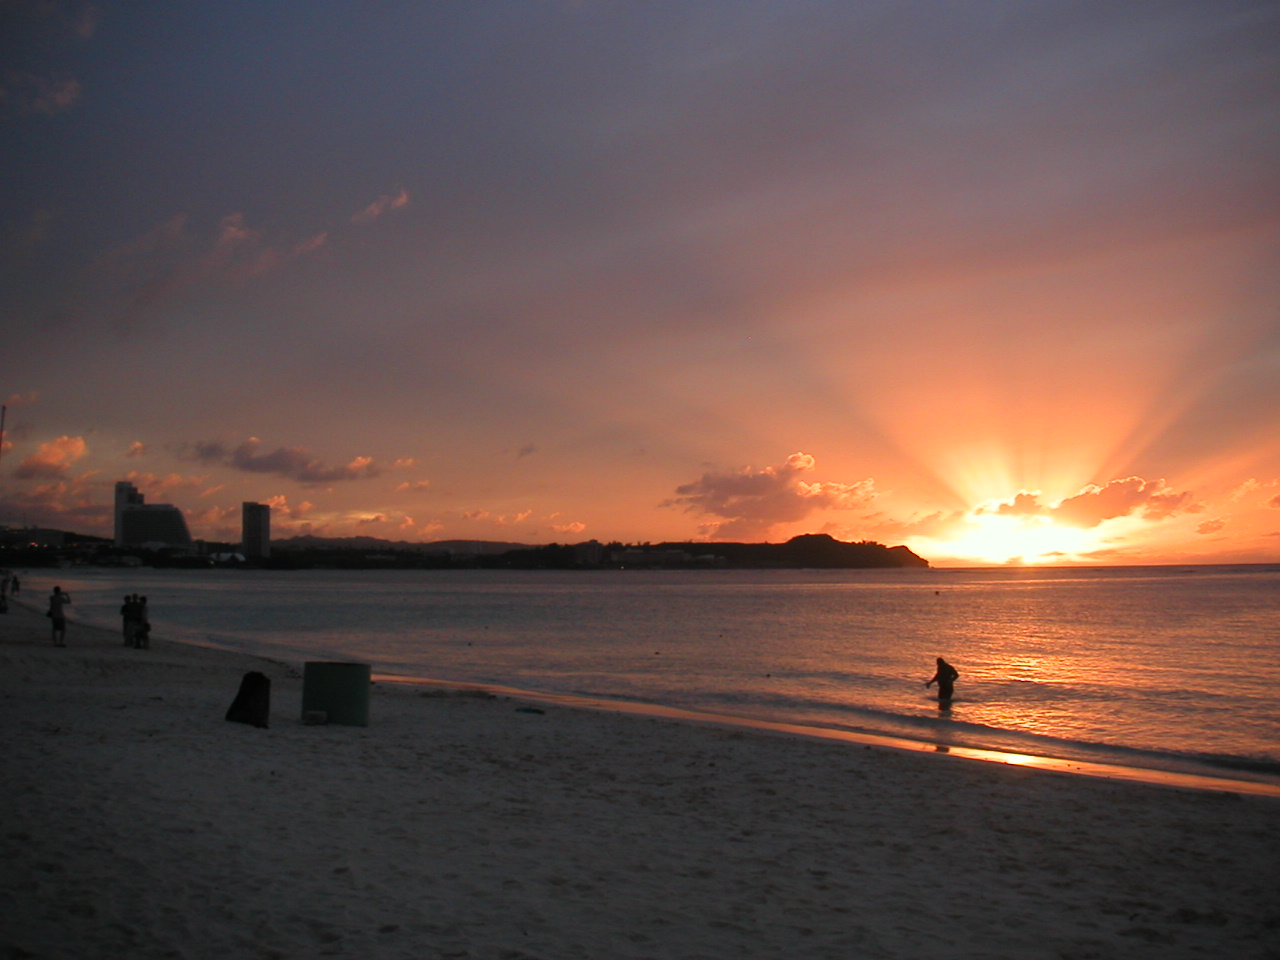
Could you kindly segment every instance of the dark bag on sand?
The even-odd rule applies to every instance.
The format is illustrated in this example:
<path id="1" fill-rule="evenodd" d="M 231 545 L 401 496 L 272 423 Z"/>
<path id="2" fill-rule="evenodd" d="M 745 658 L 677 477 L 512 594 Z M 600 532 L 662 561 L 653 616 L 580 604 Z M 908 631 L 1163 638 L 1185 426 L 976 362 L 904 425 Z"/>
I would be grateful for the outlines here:
<path id="1" fill-rule="evenodd" d="M 227 721 L 244 723 L 263 728 L 267 728 L 270 708 L 270 678 L 260 672 L 255 671 L 244 674 L 238 693 L 226 714 Z"/>

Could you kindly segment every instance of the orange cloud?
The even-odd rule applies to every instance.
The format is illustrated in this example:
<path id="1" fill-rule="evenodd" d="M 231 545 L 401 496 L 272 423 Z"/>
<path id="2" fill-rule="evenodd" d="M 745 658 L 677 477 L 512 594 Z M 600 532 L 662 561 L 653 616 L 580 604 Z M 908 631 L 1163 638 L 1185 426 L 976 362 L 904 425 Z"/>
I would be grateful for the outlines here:
<path id="1" fill-rule="evenodd" d="M 229 525 L 234 522 L 238 525 L 240 517 L 240 512 L 238 508 L 222 508 L 215 505 L 202 510 L 189 513 L 188 518 L 194 523 L 204 526 Z"/>
<path id="2" fill-rule="evenodd" d="M 87 476 L 68 480 L 54 479 L 26 490 L 14 490 L 0 496 L 0 510 L 7 514 L 23 517 L 26 522 L 32 525 L 79 531 L 108 533 L 112 508 L 101 501 L 99 485 L 87 481 Z"/>
<path id="3" fill-rule="evenodd" d="M 1087 528 L 1094 527 L 1106 520 L 1137 514 L 1148 520 L 1157 521 L 1182 513 L 1195 513 L 1203 510 L 1203 505 L 1195 502 L 1190 492 L 1178 492 L 1169 487 L 1163 479 L 1148 481 L 1137 476 L 1110 481 L 1102 486 L 1089 484 L 1079 494 L 1065 499 L 1054 505 L 1043 504 L 1038 493 L 1020 492 L 1012 500 L 978 507 L 975 513 L 1008 516 L 1045 516 L 1068 525 Z"/>
<path id="4" fill-rule="evenodd" d="M 1136 476 L 1119 480 L 1114 480 L 1101 487 L 1089 485 L 1078 495 L 1062 501 L 1052 512 L 1056 520 L 1088 527 L 1095 526 L 1104 520 L 1137 513 L 1150 520 L 1161 520 L 1181 512 L 1196 512 L 1203 508 L 1194 502 L 1189 492 L 1177 492 L 1168 487 L 1164 480 L 1147 481 Z"/>
<path id="5" fill-rule="evenodd" d="M 703 525 L 704 532 L 719 539 L 763 537 L 778 525 L 799 522 L 824 509 L 853 509 L 870 503 L 876 496 L 873 480 L 867 479 L 855 483 L 811 482 L 802 478 L 816 467 L 815 457 L 799 452 L 789 456 L 784 463 L 759 469 L 745 467 L 733 473 L 707 472 L 697 481 L 677 487 L 675 497 L 663 502 L 662 506 L 683 506 L 688 512 L 721 518 Z"/>
<path id="6" fill-rule="evenodd" d="M 13 473 L 17 479 L 60 479 L 66 477 L 71 465 L 87 454 L 87 445 L 83 438 L 63 436 L 41 445 L 36 452 L 22 461 Z"/>
<path id="7" fill-rule="evenodd" d="M 288 498 L 284 495 L 276 495 L 264 501 L 271 507 L 273 513 L 281 514 L 290 519 L 297 521 L 301 520 L 315 509 L 315 504 L 305 500 L 296 506 L 291 507 L 288 502 Z"/>
<path id="8" fill-rule="evenodd" d="M 513 525 L 522 523 L 528 519 L 533 513 L 532 509 L 512 515 L 502 515 L 494 517 L 493 521 L 496 525 L 503 526 Z"/>
<path id="9" fill-rule="evenodd" d="M 412 482 L 406 481 L 399 484 L 393 489 L 397 492 L 417 492 L 424 491 L 430 488 L 431 484 L 429 480 L 421 480 Z"/>
<path id="10" fill-rule="evenodd" d="M 207 483 L 207 477 L 190 477 L 172 473 L 164 477 L 153 474 L 131 471 L 123 478 L 133 483 L 148 497 L 158 497 L 177 491 L 200 492 Z"/>

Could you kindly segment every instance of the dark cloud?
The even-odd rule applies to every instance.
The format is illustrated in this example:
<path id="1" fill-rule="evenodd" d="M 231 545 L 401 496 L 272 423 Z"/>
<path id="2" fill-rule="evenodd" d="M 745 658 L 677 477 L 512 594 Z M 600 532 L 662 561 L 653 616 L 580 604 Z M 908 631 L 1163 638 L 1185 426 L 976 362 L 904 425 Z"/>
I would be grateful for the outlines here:
<path id="1" fill-rule="evenodd" d="M 830 509 L 850 509 L 866 505 L 876 496 L 871 479 L 849 484 L 834 482 L 811 482 L 804 479 L 816 466 L 815 458 L 805 453 L 795 453 L 782 464 L 757 469 L 746 467 L 732 473 L 708 472 L 696 481 L 677 487 L 676 496 L 664 502 L 662 506 L 680 506 L 693 513 L 719 518 L 704 525 L 703 532 L 721 539 L 755 538 L 767 536 L 777 525 L 797 523 L 820 511 Z"/>
<path id="2" fill-rule="evenodd" d="M 175 449 L 179 456 L 201 463 L 223 465 L 245 472 L 272 475 L 294 480 L 304 485 L 314 486 L 340 482 L 376 478 L 382 474 L 382 467 L 371 458 L 359 457 L 344 465 L 330 466 L 315 458 L 301 447 L 279 447 L 272 451 L 261 454 L 261 440 L 250 438 L 230 449 L 221 442 L 198 442 Z"/>

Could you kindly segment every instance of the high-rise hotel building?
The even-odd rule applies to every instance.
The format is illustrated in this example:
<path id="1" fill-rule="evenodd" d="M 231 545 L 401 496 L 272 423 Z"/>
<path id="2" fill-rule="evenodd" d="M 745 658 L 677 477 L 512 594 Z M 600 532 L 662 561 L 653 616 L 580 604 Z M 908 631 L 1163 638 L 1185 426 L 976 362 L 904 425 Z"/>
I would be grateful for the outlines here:
<path id="1" fill-rule="evenodd" d="M 270 505 L 253 502 L 243 502 L 242 507 L 242 551 L 245 557 L 257 559 L 270 557 Z"/>
<path id="2" fill-rule="evenodd" d="M 134 485 L 126 481 L 118 481 L 115 486 L 114 521 L 114 539 L 116 547 L 136 547 L 152 545 L 171 547 L 175 546 L 188 547 L 193 543 L 183 513 L 177 507 L 167 504 L 146 504 L 143 496 Z"/>

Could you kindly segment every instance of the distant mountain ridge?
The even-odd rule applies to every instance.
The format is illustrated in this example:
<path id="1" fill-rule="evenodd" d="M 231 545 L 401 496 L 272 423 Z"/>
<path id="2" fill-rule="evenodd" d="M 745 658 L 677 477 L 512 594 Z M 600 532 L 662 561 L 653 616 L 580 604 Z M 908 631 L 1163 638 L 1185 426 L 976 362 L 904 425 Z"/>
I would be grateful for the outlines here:
<path id="1" fill-rule="evenodd" d="M 517 566 L 585 566 L 646 563 L 670 566 L 705 565 L 708 558 L 728 567 L 853 568 L 927 568 L 929 563 L 905 546 L 888 547 L 874 541 L 844 542 L 825 534 L 804 534 L 782 543 L 700 542 L 687 541 L 637 545 L 599 544 L 534 545 L 506 542 L 461 540 L 425 542 L 393 541 L 372 537 L 323 538 L 308 535 L 272 541 L 273 552 L 318 551 L 348 551 L 368 554 L 377 551 L 453 557 L 502 558 Z M 578 548 L 590 545 L 596 549 L 582 553 Z"/>
<path id="2" fill-rule="evenodd" d="M 472 540 L 451 540 L 427 542 L 395 541 L 365 536 L 343 537 L 318 537 L 310 535 L 271 540 L 272 550 L 306 550 L 310 549 L 363 551 L 384 550 L 433 554 L 463 554 L 481 556 L 499 555 L 514 550 L 531 549 L 531 544 L 508 542 Z"/>
<path id="3" fill-rule="evenodd" d="M 803 534 L 782 543 L 692 542 L 659 544 L 657 549 L 682 551 L 693 554 L 710 554 L 722 560 L 725 565 L 740 567 L 832 568 L 927 568 L 929 563 L 905 546 L 888 547 L 875 541 L 848 542 L 838 540 L 826 534 Z"/>

